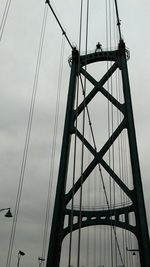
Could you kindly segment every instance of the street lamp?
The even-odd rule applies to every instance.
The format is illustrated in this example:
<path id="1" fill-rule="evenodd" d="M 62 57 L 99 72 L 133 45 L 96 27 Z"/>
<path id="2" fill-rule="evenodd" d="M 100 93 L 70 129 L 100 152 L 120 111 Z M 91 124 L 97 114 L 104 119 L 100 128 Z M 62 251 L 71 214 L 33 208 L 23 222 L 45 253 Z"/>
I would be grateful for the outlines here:
<path id="1" fill-rule="evenodd" d="M 20 251 L 18 252 L 18 256 L 17 267 L 21 266 L 20 265 L 20 261 L 22 255 L 23 256 L 26 254 L 22 251 Z"/>
<path id="2" fill-rule="evenodd" d="M 39 267 L 43 265 L 41 264 L 46 260 L 44 258 L 40 257 L 38 257 L 39 265 Z"/>
<path id="3" fill-rule="evenodd" d="M 0 212 L 7 210 L 7 212 L 4 216 L 8 218 L 12 218 L 13 217 L 11 212 L 10 208 L 2 208 L 1 210 L 0 208 Z"/>

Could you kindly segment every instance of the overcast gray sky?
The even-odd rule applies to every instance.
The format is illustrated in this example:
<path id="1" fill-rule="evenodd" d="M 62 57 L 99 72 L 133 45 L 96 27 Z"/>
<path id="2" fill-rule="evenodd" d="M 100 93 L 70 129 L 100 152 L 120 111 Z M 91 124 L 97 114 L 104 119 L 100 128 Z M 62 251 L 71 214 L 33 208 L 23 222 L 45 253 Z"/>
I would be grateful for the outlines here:
<path id="1" fill-rule="evenodd" d="M 25 1 L 13 0 L 11 4 L 2 40 L 0 42 L 0 64 L 1 68 L 0 83 L 1 92 L 0 103 L 0 208 L 7 207 L 11 207 L 13 212 L 15 204 L 18 183 L 25 138 L 28 115 L 33 83 L 37 55 L 42 21 L 44 10 L 44 1 L 39 1 L 35 0 Z M 27 254 L 22 260 L 21 267 L 29 266 L 33 267 L 38 266 L 38 258 L 41 254 L 47 189 L 49 176 L 50 157 L 51 153 L 54 116 L 57 88 L 60 52 L 61 32 L 49 9 L 48 15 L 45 39 L 34 115 L 28 159 L 18 221 L 14 248 L 11 267 L 16 266 L 18 250 L 23 250 Z M 147 0 L 123 0 L 118 2 L 123 36 L 127 46 L 130 50 L 129 72 L 139 152 L 142 177 L 149 225 L 150 227 L 150 213 L 149 209 L 150 201 L 150 196 L 149 192 L 150 184 L 149 176 L 150 170 L 149 158 L 150 146 L 149 138 L 150 134 L 150 108 L 149 104 L 150 94 L 149 88 L 150 80 L 149 70 L 150 68 L 149 35 L 150 15 L 150 2 Z M 55 8 L 65 27 L 71 42 L 78 43 L 79 17 L 79 0 L 54 0 Z M 95 0 L 91 0 L 90 11 L 90 20 L 88 49 L 94 49 L 97 42 L 100 41 L 105 48 L 106 43 L 105 36 L 105 1 Z M 4 217 L 1 212 L 0 225 L 0 267 L 6 265 L 6 261 L 12 221 Z M 69 46 L 65 43 L 64 69 L 63 86 L 61 94 L 59 127 L 58 128 L 58 137 L 61 137 L 65 107 L 69 75 L 68 57 L 71 53 Z M 6 0 L 1 0 L 0 5 L 0 20 L 2 17 Z M 58 138 L 56 155 L 59 159 L 59 151 L 61 142 L 61 138 Z M 57 164 L 55 168 L 57 170 Z"/>

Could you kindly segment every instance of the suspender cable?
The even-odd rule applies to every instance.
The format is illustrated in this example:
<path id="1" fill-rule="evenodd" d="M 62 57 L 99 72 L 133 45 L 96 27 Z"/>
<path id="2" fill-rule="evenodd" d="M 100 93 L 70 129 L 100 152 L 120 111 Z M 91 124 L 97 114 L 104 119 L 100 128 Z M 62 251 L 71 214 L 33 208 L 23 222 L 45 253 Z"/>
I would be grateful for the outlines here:
<path id="1" fill-rule="evenodd" d="M 55 112 L 54 127 L 53 136 L 52 151 L 51 155 L 50 172 L 49 183 L 48 188 L 48 192 L 46 210 L 45 223 L 44 230 L 43 239 L 42 258 L 45 259 L 46 249 L 47 241 L 47 237 L 50 213 L 51 209 L 51 201 L 52 189 L 54 174 L 54 167 L 55 161 L 56 149 L 58 130 L 58 121 L 59 117 L 60 101 L 60 97 L 61 91 L 62 85 L 61 87 L 62 81 L 63 64 L 64 54 L 64 50 L 65 42 L 64 35 L 62 36 L 61 51 L 60 57 L 59 72 L 58 78 L 57 95 Z M 42 262 L 40 267 L 44 266 L 44 262 Z"/>
<path id="2" fill-rule="evenodd" d="M 8 15 L 9 10 L 10 8 L 11 0 L 7 0 L 5 6 L 4 11 L 0 25 L 0 40 L 1 42 L 2 38 L 6 22 Z"/>
<path id="3" fill-rule="evenodd" d="M 72 248 L 72 235 L 73 221 L 74 203 L 74 186 L 75 182 L 76 168 L 76 163 L 77 145 L 77 139 L 76 130 L 75 132 L 74 144 L 73 153 L 73 173 L 72 186 L 73 190 L 72 193 L 71 210 L 71 214 L 70 229 L 69 246 L 69 253 L 68 262 L 68 266 L 71 266 Z M 80 66 L 80 53 L 81 49 L 82 35 L 82 29 L 83 5 L 82 0 L 81 1 L 80 7 L 79 24 L 79 38 L 78 42 L 79 50 L 78 67 L 78 72 L 79 74 Z M 77 80 L 76 91 L 76 110 L 77 110 L 79 99 L 79 76 Z M 76 111 L 75 118 L 76 116 L 75 122 L 75 126 L 77 130 L 78 121 L 77 119 L 78 117 L 78 115 Z M 79 252 L 78 253 L 79 255 Z"/>
<path id="4" fill-rule="evenodd" d="M 50 8 L 58 24 L 62 31 L 62 32 L 66 39 L 71 48 L 73 49 L 73 47 L 66 33 L 66 32 L 61 24 L 60 19 L 59 21 L 58 17 L 55 12 L 49 0 L 45 0 L 47 1 L 44 3 L 48 4 L 48 5 Z"/>
<path id="5" fill-rule="evenodd" d="M 87 235 L 86 250 L 86 267 L 89 267 L 90 266 L 89 262 L 90 248 L 90 234 L 89 227 L 87 227 Z M 90 193 L 91 187 L 90 178 L 88 181 L 87 196 L 87 204 L 89 208 L 90 206 Z M 90 144 L 92 140 L 91 134 L 91 130 L 89 128 L 89 140 Z M 88 154 L 88 163 L 90 163 L 91 159 L 91 154 Z"/>
<path id="6" fill-rule="evenodd" d="M 18 215 L 23 186 L 24 178 L 25 174 L 28 151 L 30 139 L 31 130 L 32 126 L 33 116 L 35 103 L 37 88 L 39 73 L 41 60 L 43 45 L 44 40 L 46 23 L 47 15 L 47 8 L 45 5 L 44 15 L 43 20 L 39 47 L 37 61 L 34 79 L 32 94 L 30 108 L 28 121 L 27 128 L 25 143 L 24 148 L 22 161 L 20 175 L 18 188 L 16 200 L 14 215 L 14 217 L 12 225 L 11 234 L 8 251 L 6 267 L 10 267 L 11 260 L 14 241 L 16 230 Z"/>
<path id="7" fill-rule="evenodd" d="M 106 189 L 103 175 L 100 163 L 98 163 L 98 167 L 102 183 L 104 194 L 106 201 L 106 203 L 109 210 L 111 207 L 109 203 L 109 201 Z M 123 265 L 124 267 L 124 263 L 120 247 L 119 242 L 117 236 L 116 229 L 112 224 L 113 233 L 114 231 L 114 236 L 116 244 L 120 258 L 121 262 Z M 86 105 L 86 109 L 89 122 L 90 129 L 92 137 L 95 150 L 97 151 L 97 149 L 94 133 L 91 120 L 90 117 L 90 115 L 88 107 Z M 83 93 L 84 95 L 84 86 L 80 75 L 81 82 Z M 111 212 L 110 210 L 110 214 L 111 216 Z"/>
<path id="8" fill-rule="evenodd" d="M 85 153 L 84 149 L 84 145 L 85 127 L 85 114 L 86 110 L 85 106 L 86 88 L 86 76 L 84 79 L 84 92 L 83 96 L 84 100 L 84 105 L 82 121 L 82 136 L 83 136 L 81 152 L 81 177 L 80 194 L 80 201 L 79 218 L 79 224 L 78 241 L 78 254 L 77 263 L 77 267 L 80 267 L 80 262 L 81 244 L 81 229 L 82 215 L 81 217 L 82 208 L 83 190 L 83 177 L 84 161 L 84 157 Z M 86 16 L 86 28 L 85 45 L 85 54 L 87 54 L 88 39 L 89 21 L 89 0 L 87 0 L 87 4 L 86 11 L 87 9 Z M 83 0 L 81 0 L 81 11 L 83 8 Z M 85 72 L 87 67 L 87 66 L 85 63 Z"/>
<path id="9" fill-rule="evenodd" d="M 77 258 L 77 267 L 80 267 L 80 257 L 81 241 L 81 216 L 82 200 L 82 179 L 81 179 L 80 196 L 80 202 L 79 206 L 80 204 L 79 210 L 80 214 L 79 212 L 79 224 L 78 237 L 78 241 Z M 79 1 L 81 2 L 80 7 L 80 25 L 79 42 L 79 49 L 81 49 L 82 32 L 82 27 L 83 11 L 83 0 Z M 83 160 L 83 153 L 84 153 L 83 149 L 83 145 L 82 144 L 81 159 L 81 176 L 82 176 Z M 83 123 L 83 135 L 84 133 L 84 121 Z M 78 85 L 79 83 L 79 76 L 78 78 Z M 83 112 L 84 114 L 84 111 Z"/>

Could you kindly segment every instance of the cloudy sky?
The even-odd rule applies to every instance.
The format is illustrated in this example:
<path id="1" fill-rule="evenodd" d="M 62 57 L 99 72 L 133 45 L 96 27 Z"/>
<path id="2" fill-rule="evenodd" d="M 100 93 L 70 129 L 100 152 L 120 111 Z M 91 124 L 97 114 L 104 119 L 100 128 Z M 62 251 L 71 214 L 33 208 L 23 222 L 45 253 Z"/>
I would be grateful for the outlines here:
<path id="1" fill-rule="evenodd" d="M 26 1 L 13 0 L 11 3 L 8 17 L 0 45 L 0 60 L 1 72 L 0 86 L 1 90 L 0 105 L 0 201 L 0 208 L 9 207 L 14 210 L 24 145 L 28 117 L 34 77 L 42 22 L 44 10 L 44 1 L 38 1 L 34 0 Z M 11 266 L 16 266 L 18 250 L 23 250 L 26 254 L 21 263 L 22 267 L 29 266 L 33 267 L 38 266 L 38 258 L 41 254 L 47 190 L 49 178 L 50 160 L 52 145 L 54 117 L 57 90 L 61 43 L 62 35 L 49 9 L 48 15 L 41 67 L 32 128 L 31 137 L 19 214 Z M 149 141 L 150 131 L 150 108 L 149 104 L 150 94 L 149 90 L 150 78 L 149 72 L 150 66 L 149 38 L 150 10 L 150 4 L 148 0 L 121 0 L 119 4 L 120 17 L 122 25 L 122 34 L 127 46 L 130 50 L 129 73 L 131 86 L 133 105 L 139 152 L 146 206 L 149 226 L 150 226 L 150 213 L 149 211 L 150 199 L 149 189 L 150 185 L 149 177 L 150 169 L 149 159 L 150 145 Z M 63 24 L 72 43 L 78 44 L 79 24 L 79 12 L 80 0 L 54 0 L 54 6 L 56 11 Z M 90 20 L 88 50 L 95 49 L 95 45 L 99 40 L 106 47 L 105 19 L 105 0 L 92 0 L 90 7 Z M 68 57 L 71 53 L 70 48 L 66 42 L 64 56 L 63 84 L 61 93 L 60 112 L 58 131 L 58 136 L 56 158 L 59 158 L 63 122 L 69 75 Z M 0 225 L 0 266 L 5 266 L 9 242 L 12 220 L 3 217 L 1 212 Z M 0 5 L 0 21 L 2 18 L 6 1 L 1 0 Z M 55 165 L 55 173 L 57 173 L 58 164 Z"/>

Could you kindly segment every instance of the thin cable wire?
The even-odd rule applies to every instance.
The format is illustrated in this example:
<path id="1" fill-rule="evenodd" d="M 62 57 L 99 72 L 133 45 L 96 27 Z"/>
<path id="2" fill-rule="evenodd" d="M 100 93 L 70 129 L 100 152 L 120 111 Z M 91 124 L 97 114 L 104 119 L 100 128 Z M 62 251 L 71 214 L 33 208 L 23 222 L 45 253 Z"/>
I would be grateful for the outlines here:
<path id="1" fill-rule="evenodd" d="M 77 145 L 77 136 L 75 131 L 74 142 L 74 148 L 73 165 L 73 171 L 72 188 L 73 188 L 72 193 L 71 209 L 71 213 L 70 230 L 69 247 L 69 253 L 68 262 L 68 266 L 71 266 L 72 247 L 72 236 L 73 224 L 73 220 L 74 204 L 74 187 L 75 183 L 76 167 L 76 161 Z M 77 80 L 77 85 L 76 102 L 76 107 L 78 106 L 79 90 L 79 85 Z M 77 130 L 77 125 L 78 123 L 77 118 L 77 114 L 76 112 L 76 115 L 75 126 Z"/>
<path id="2" fill-rule="evenodd" d="M 115 47 L 117 46 L 116 29 L 115 16 L 115 12 L 114 3 L 112 3 L 112 30 L 113 34 L 112 34 L 114 38 L 113 38 L 112 42 Z M 117 70 L 115 73 L 115 77 L 112 77 L 112 81 L 111 92 L 112 96 L 115 93 L 117 85 Z M 115 163 L 116 147 L 114 143 L 112 145 L 112 161 L 113 171 L 115 171 L 117 163 L 116 165 Z M 112 134 L 114 131 L 115 125 L 114 127 L 116 117 L 115 114 L 116 116 L 115 110 L 113 104 L 111 104 L 112 122 Z M 113 205 L 115 209 L 116 203 L 116 194 L 117 196 L 116 189 L 116 184 L 114 180 L 113 181 L 113 195 L 114 193 L 113 200 Z M 114 256 L 115 266 L 117 266 L 117 249 L 116 242 L 115 242 L 114 246 L 115 258 Z M 116 215 L 115 217 L 115 225 L 116 225 Z M 117 230 L 116 226 L 115 227 L 116 231 L 116 235 L 117 234 Z M 117 123 L 117 127 L 119 126 Z M 114 213 L 115 215 L 117 214 L 115 213 Z M 115 86 L 115 91 L 114 89 Z"/>
<path id="3" fill-rule="evenodd" d="M 71 209 L 71 213 L 70 230 L 69 247 L 69 253 L 68 262 L 68 266 L 71 266 L 72 248 L 72 238 L 73 220 L 74 202 L 74 186 L 75 182 L 76 168 L 76 162 L 77 144 L 77 137 L 76 132 L 75 130 L 74 142 L 74 146 L 73 163 L 73 171 L 72 188 L 72 194 Z M 83 9 L 83 5 L 82 0 L 81 0 L 80 7 L 79 24 L 79 38 L 78 42 L 79 48 L 78 67 L 78 74 L 80 70 L 80 55 L 82 39 L 82 23 Z M 76 110 L 77 110 L 79 98 L 79 75 L 77 79 L 76 92 Z M 75 116 L 75 126 L 77 130 L 78 121 L 77 119 L 78 117 L 78 115 L 76 111 Z"/>
<path id="4" fill-rule="evenodd" d="M 82 182 L 81 185 L 80 192 L 80 196 L 79 211 L 80 209 L 79 216 L 79 222 L 78 237 L 78 242 L 77 257 L 77 267 L 80 267 L 80 255 L 81 239 L 81 213 L 82 197 Z M 79 37 L 80 44 L 81 46 L 82 27 L 83 11 L 83 0 L 81 0 L 80 5 L 80 35 L 79 33 L 80 39 Z M 83 159 L 81 159 L 81 174 L 82 176 L 82 163 Z M 83 148 L 82 151 L 81 158 L 83 157 Z M 81 47 L 80 48 L 81 50 Z"/>
<path id="5" fill-rule="evenodd" d="M 104 179 L 101 168 L 100 163 L 98 163 L 98 167 L 102 183 L 102 187 L 103 187 L 104 194 L 106 201 L 107 206 L 110 211 L 110 216 L 111 214 L 111 206 L 110 206 L 108 197 L 106 188 L 105 184 Z M 95 151 L 97 151 L 96 141 L 95 140 L 94 133 L 91 120 L 90 117 L 90 115 L 88 107 L 86 105 L 86 109 L 89 122 L 90 130 L 91 128 L 91 133 L 93 141 Z M 112 225 L 113 230 L 116 244 L 118 249 L 119 254 L 122 264 L 124 265 L 123 261 L 123 257 L 122 256 L 121 251 L 118 240 L 115 227 Z M 81 74 L 80 76 L 81 82 L 83 93 L 84 95 L 84 86 L 82 81 Z"/>
<path id="6" fill-rule="evenodd" d="M 109 0 L 107 4 L 107 14 L 106 21 L 107 19 L 106 27 L 107 35 L 106 33 L 107 42 L 106 40 L 107 46 L 107 50 L 109 45 L 109 49 L 111 49 L 111 45 L 112 45 L 111 41 L 112 37 L 111 24 L 111 5 L 110 0 Z M 108 116 L 107 120 L 108 120 L 108 138 L 109 140 L 112 132 L 111 126 L 112 127 L 111 121 L 112 115 L 111 104 L 108 98 L 108 104 L 107 108 L 108 110 L 107 112 Z M 111 224 L 110 231 L 110 259 L 111 263 L 110 263 L 112 267 L 113 267 L 114 263 L 113 250 L 113 228 Z M 112 207 L 112 179 L 110 175 L 109 176 L 109 191 L 110 207 Z M 107 82 L 107 88 L 108 92 L 112 94 L 112 76 Z M 111 155 L 112 150 L 110 146 L 108 153 L 109 166 L 111 166 Z M 107 61 L 107 72 L 109 68 L 110 67 L 111 67 L 112 62 Z"/>
<path id="7" fill-rule="evenodd" d="M 109 5 L 108 4 L 108 0 L 106 0 L 106 9 L 105 7 L 106 11 L 106 46 L 108 52 L 109 49 L 109 31 L 108 16 L 108 9 Z M 111 235 L 111 230 L 109 231 L 107 231 L 105 235 L 106 239 L 109 239 L 107 240 L 111 239 L 110 235 Z M 108 262 L 112 259 L 110 259 L 111 253 L 111 249 L 109 254 L 108 252 L 109 257 L 108 255 L 107 259 L 105 256 L 105 262 L 108 261 Z M 107 89 L 109 92 L 109 81 L 107 81 Z M 108 72 L 109 65 L 108 60 L 107 62 L 107 66 L 106 68 Z M 108 114 L 109 114 L 109 100 L 107 106 L 108 110 Z M 107 124 L 108 126 L 108 134 L 110 130 L 109 127 L 109 123 Z M 110 153 L 109 151 L 108 159 L 110 160 Z M 104 197 L 106 198 L 106 193 L 104 190 Z M 108 202 L 107 199 L 106 199 L 106 204 L 109 205 L 109 203 L 107 203 Z M 102 182 L 102 186 L 104 184 L 103 180 Z M 111 262 L 109 263 L 107 263 L 111 266 Z M 111 245 L 111 240 L 110 241 L 110 247 Z M 109 252 L 109 247 L 108 250 Z M 108 116 L 110 115 L 106 115 Z"/>
<path id="8" fill-rule="evenodd" d="M 103 176 L 100 164 L 98 164 L 98 166 L 102 182 L 102 184 L 103 188 L 106 201 L 108 209 L 112 208 L 111 207 L 109 203 L 109 202 L 106 189 Z M 121 252 L 120 246 L 118 240 L 116 230 L 114 226 L 112 224 L 113 233 L 114 231 L 114 236 L 116 244 L 120 258 L 123 265 L 124 265 L 123 258 Z M 96 152 L 97 150 L 94 134 L 92 126 L 92 123 L 90 117 L 89 111 L 87 106 L 86 105 L 87 115 L 88 115 L 89 125 L 91 129 L 92 139 L 93 137 L 93 142 L 95 150 Z M 84 86 L 82 81 L 81 74 L 80 77 L 83 93 L 84 95 Z M 111 214 L 111 211 L 110 212 Z"/>
<path id="9" fill-rule="evenodd" d="M 122 135 L 118 137 L 118 146 L 119 164 L 119 175 L 120 177 L 127 186 L 129 187 L 129 180 L 128 167 L 129 163 L 127 159 L 127 137 L 125 134 L 125 130 Z M 122 238 L 123 256 L 124 262 L 127 267 L 130 266 L 127 264 L 130 264 L 128 260 L 129 259 L 126 247 L 128 247 L 128 232 L 122 229 Z M 122 101 L 120 92 L 122 88 L 121 79 L 120 75 L 117 75 L 116 80 L 116 90 L 117 100 L 121 103 Z M 123 208 L 125 206 L 128 200 L 128 198 L 127 196 L 123 194 L 121 187 L 120 189 L 120 193 L 122 205 Z M 117 124 L 120 124 L 122 120 L 121 115 L 121 114 L 118 110 L 117 115 Z M 117 73 L 120 74 L 120 73 L 121 72 Z M 124 98 L 123 101 L 124 103 Z"/>
<path id="10" fill-rule="evenodd" d="M 30 139 L 31 130 L 33 118 L 34 109 L 36 96 L 37 88 L 39 73 L 41 62 L 41 60 L 43 45 L 45 33 L 46 21 L 47 15 L 46 17 L 47 11 L 46 12 L 47 9 L 45 5 L 44 15 L 43 18 L 41 34 L 40 38 L 40 42 L 39 47 L 37 61 L 34 79 L 33 88 L 30 106 L 29 116 L 28 120 L 26 136 L 24 149 L 23 154 L 22 162 L 21 167 L 19 182 L 17 195 L 16 200 L 14 215 L 13 223 L 12 224 L 11 235 L 9 245 L 7 260 L 6 267 L 10 267 L 11 260 L 14 241 L 16 231 L 16 227 L 17 223 L 18 215 L 20 204 L 21 197 L 23 186 L 24 178 L 25 174 L 28 151 Z"/>
<path id="11" fill-rule="evenodd" d="M 96 247 L 97 249 L 97 237 L 96 239 L 97 235 L 97 231 L 96 231 L 97 229 L 95 225 L 94 224 L 93 230 L 94 234 L 93 232 L 94 238 L 93 243 L 94 241 L 93 248 L 93 266 L 96 266 L 97 250 Z M 95 168 L 94 171 L 94 180 L 95 178 L 94 187 L 94 206 L 96 206 L 97 192 L 96 188 L 97 190 L 97 168 Z"/>
<path id="12" fill-rule="evenodd" d="M 113 231 L 114 233 L 116 246 L 117 246 L 121 261 L 123 264 L 123 259 L 121 253 L 120 247 L 118 241 L 117 235 L 115 227 L 112 226 Z M 101 168 L 99 163 L 99 169 L 101 176 L 102 182 L 104 193 L 106 200 L 106 202 L 109 209 L 110 207 L 108 199 L 106 190 L 103 177 L 102 174 Z M 111 45 L 111 31 L 110 29 L 110 33 L 109 37 L 110 41 L 110 47 Z M 110 17 L 109 15 L 109 27 L 111 28 L 111 24 Z M 97 152 L 95 141 L 93 138 L 94 142 L 93 141 L 94 145 L 94 146 Z M 91 124 L 91 122 L 89 119 L 89 124 L 92 130 Z M 110 1 L 109 3 L 109 13 L 110 15 Z M 88 107 L 86 107 L 87 111 L 88 115 L 89 114 Z M 92 135 L 94 137 L 93 129 L 92 131 L 91 129 Z M 106 27 L 108 27 L 108 23 L 106 23 Z M 113 159 L 114 157 L 114 152 L 113 154 Z M 110 201 L 111 199 L 111 194 L 110 196 Z M 112 260 L 112 265 L 113 263 L 113 258 Z M 110 113 L 110 111 L 107 112 Z M 110 124 L 111 123 L 107 124 L 110 125 Z M 113 253 L 114 252 L 110 253 L 113 254 Z M 113 257 L 113 256 L 114 255 L 110 256 Z M 112 86 L 112 81 L 111 84 Z M 82 87 L 83 89 L 83 84 Z M 113 125 L 112 128 L 113 130 Z M 112 241 L 112 236 L 111 239 Z M 114 162 L 114 160 L 112 161 Z M 114 163 L 113 164 L 114 167 Z M 108 44 L 108 41 L 107 42 Z"/>
<path id="13" fill-rule="evenodd" d="M 72 189 L 72 194 L 71 209 L 71 213 L 70 230 L 69 247 L 69 253 L 68 262 L 68 266 L 71 266 L 72 247 L 72 236 L 73 224 L 73 220 L 74 204 L 74 187 L 75 183 L 76 167 L 76 161 L 77 145 L 77 137 L 76 132 L 75 130 L 74 141 L 74 145 L 73 166 L 73 172 L 72 187 L 73 191 Z M 76 110 L 78 106 L 79 94 L 79 78 L 77 81 L 77 85 L 76 102 Z M 77 117 L 77 111 L 75 117 L 76 117 L 75 122 L 75 126 L 77 130 L 77 128 L 78 122 Z M 78 67 L 79 69 L 79 66 Z"/>
<path id="14" fill-rule="evenodd" d="M 81 217 L 83 195 L 83 186 L 82 188 L 83 183 L 83 179 L 84 161 L 84 155 L 85 153 L 84 148 L 84 144 L 85 126 L 85 117 L 86 111 L 85 106 L 86 88 L 86 77 L 84 77 L 84 96 L 83 94 L 84 100 L 84 105 L 82 121 L 82 135 L 83 137 L 81 151 L 81 176 L 80 193 L 80 199 L 79 218 L 79 222 L 78 239 L 78 250 L 77 267 L 81 266 L 80 265 L 80 261 L 81 247 L 81 229 L 82 215 Z M 85 55 L 87 55 L 88 38 L 89 22 L 89 0 L 87 0 L 87 4 L 86 9 L 87 10 L 86 15 L 86 28 L 85 45 Z M 81 0 L 81 7 L 83 11 L 83 1 Z M 85 62 L 85 72 L 87 68 L 87 65 Z"/>
<path id="15" fill-rule="evenodd" d="M 64 52 L 64 48 L 65 40 L 63 35 L 62 38 L 61 48 L 60 59 L 59 69 L 58 82 L 57 91 L 56 106 L 55 113 L 54 126 L 53 137 L 52 148 L 51 159 L 49 180 L 48 191 L 47 201 L 46 210 L 45 222 L 43 238 L 42 257 L 44 259 L 45 259 L 46 251 L 47 240 L 48 234 L 48 227 L 50 214 L 51 206 L 52 184 L 53 186 L 54 170 L 55 159 L 56 149 L 56 145 L 58 130 L 59 108 L 60 110 L 60 101 L 62 78 L 63 66 Z M 44 264 L 44 262 L 42 262 L 41 266 L 45 265 Z"/>
<path id="16" fill-rule="evenodd" d="M 89 227 L 87 227 L 87 237 L 86 250 L 87 254 L 86 252 L 86 267 L 89 267 L 90 266 L 89 262 L 90 248 L 90 236 Z M 87 204 L 89 208 L 90 205 L 90 192 L 91 186 L 90 179 L 88 179 L 87 192 Z M 89 153 L 88 156 L 88 163 L 90 163 L 91 159 L 91 153 Z M 89 128 L 89 141 L 91 144 L 91 132 Z"/>
<path id="17" fill-rule="evenodd" d="M 4 30 L 6 23 L 8 15 L 9 10 L 10 8 L 11 0 L 7 0 L 6 3 L 4 10 L 4 11 L 0 25 L 0 42 L 2 39 L 2 35 L 3 37 Z"/>

